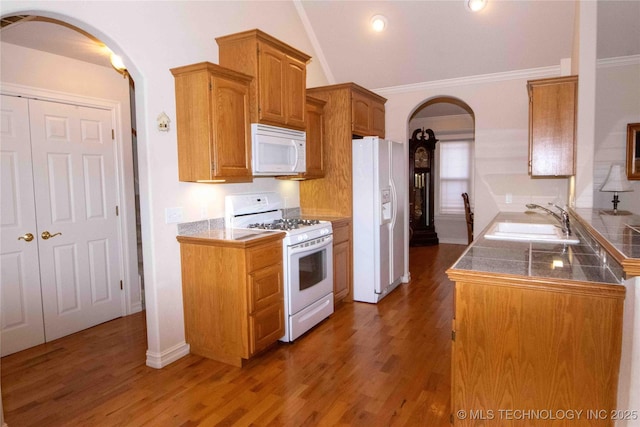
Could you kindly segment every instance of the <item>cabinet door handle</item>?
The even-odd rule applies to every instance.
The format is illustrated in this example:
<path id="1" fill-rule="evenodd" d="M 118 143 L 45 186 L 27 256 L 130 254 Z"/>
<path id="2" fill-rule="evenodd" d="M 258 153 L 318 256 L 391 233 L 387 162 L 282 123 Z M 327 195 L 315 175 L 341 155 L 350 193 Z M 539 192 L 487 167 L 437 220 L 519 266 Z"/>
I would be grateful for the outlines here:
<path id="1" fill-rule="evenodd" d="M 42 239 L 47 240 L 54 237 L 62 234 L 63 233 L 59 232 L 52 234 L 48 231 L 44 231 L 41 235 Z"/>
<path id="2" fill-rule="evenodd" d="M 34 235 L 31 233 L 27 233 L 23 235 L 17 238 L 19 239 L 16 240 L 25 240 L 26 242 L 30 242 L 34 239 Z"/>

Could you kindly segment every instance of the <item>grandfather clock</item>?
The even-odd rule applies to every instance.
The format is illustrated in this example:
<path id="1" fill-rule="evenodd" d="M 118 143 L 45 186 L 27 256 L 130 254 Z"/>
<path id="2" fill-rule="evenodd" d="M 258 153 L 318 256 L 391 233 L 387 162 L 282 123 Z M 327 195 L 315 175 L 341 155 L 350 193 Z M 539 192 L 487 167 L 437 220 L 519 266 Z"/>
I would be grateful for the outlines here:
<path id="1" fill-rule="evenodd" d="M 434 158 L 435 145 L 438 141 L 431 129 L 415 129 L 409 142 L 409 171 L 410 225 L 410 245 L 415 246 L 435 245 L 439 243 L 434 224 L 434 173 L 435 169 Z"/>

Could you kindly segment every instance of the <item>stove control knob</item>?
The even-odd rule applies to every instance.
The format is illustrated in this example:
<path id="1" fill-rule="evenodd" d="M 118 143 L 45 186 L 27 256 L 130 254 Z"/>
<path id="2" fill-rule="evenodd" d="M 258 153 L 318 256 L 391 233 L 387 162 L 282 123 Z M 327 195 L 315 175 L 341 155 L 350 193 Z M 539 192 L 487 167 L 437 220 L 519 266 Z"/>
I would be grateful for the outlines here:
<path id="1" fill-rule="evenodd" d="M 305 233 L 297 236 L 299 237 L 297 238 L 299 242 L 302 241 L 303 241 L 308 239 L 308 235 Z"/>
<path id="2" fill-rule="evenodd" d="M 320 234 L 323 235 L 329 234 L 329 230 L 325 228 L 324 228 L 320 230 Z"/>

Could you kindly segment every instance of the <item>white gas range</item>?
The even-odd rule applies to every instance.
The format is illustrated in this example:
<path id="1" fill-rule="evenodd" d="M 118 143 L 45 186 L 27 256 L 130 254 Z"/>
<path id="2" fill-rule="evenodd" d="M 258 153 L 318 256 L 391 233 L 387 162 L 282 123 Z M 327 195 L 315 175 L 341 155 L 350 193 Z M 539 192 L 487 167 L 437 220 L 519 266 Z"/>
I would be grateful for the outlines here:
<path id="1" fill-rule="evenodd" d="M 327 221 L 283 218 L 283 205 L 282 198 L 278 193 L 268 192 L 267 193 L 230 195 L 225 197 L 225 225 L 229 228 L 250 228 L 283 231 L 287 234 L 283 240 L 283 252 L 285 323 L 285 334 L 279 341 L 292 342 L 333 313 L 333 240 L 331 223 Z"/>

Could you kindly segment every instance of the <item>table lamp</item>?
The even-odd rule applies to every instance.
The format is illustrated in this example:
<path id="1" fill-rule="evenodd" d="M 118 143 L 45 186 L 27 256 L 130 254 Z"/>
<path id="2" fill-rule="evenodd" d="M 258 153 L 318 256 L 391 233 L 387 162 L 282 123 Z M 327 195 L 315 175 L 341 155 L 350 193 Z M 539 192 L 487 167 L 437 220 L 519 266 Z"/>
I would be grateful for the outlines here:
<path id="1" fill-rule="evenodd" d="M 626 179 L 624 170 L 622 166 L 618 164 L 612 164 L 607 177 L 600 191 L 607 192 L 613 192 L 614 194 L 612 202 L 613 204 L 613 215 L 618 215 L 617 205 L 619 204 L 618 192 L 624 192 L 633 191 L 629 183 Z"/>

